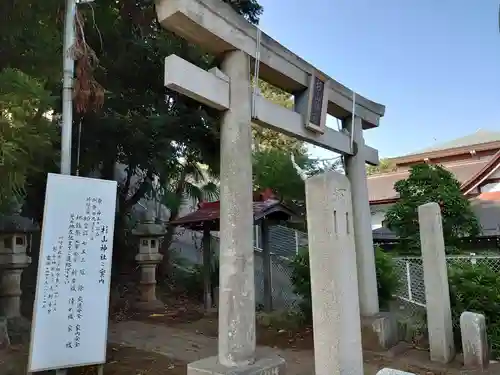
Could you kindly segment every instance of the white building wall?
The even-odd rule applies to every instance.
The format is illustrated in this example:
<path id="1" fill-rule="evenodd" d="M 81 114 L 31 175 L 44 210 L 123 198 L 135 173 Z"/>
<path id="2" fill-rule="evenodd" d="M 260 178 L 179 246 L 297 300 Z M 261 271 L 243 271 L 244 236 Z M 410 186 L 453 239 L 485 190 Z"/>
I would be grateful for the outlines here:
<path id="1" fill-rule="evenodd" d="M 380 205 L 371 205 L 370 209 L 371 211 L 371 216 L 372 230 L 374 230 L 383 227 L 382 223 L 385 219 L 385 215 L 387 211 L 392 205 L 393 204 L 384 204 Z"/>
<path id="2" fill-rule="evenodd" d="M 472 207 L 478 219 L 481 226 L 482 234 L 487 235 L 500 235 L 500 202 L 487 202 L 477 201 L 472 203 Z"/>
<path id="3" fill-rule="evenodd" d="M 500 191 L 500 182 L 492 182 L 488 183 L 488 181 L 485 185 L 481 186 L 481 191 L 482 193 L 487 192 L 495 192 Z"/>
<path id="4" fill-rule="evenodd" d="M 482 193 L 487 192 L 495 192 L 500 191 L 500 182 L 495 182 L 491 181 L 491 180 L 500 178 L 500 168 L 493 173 L 492 173 L 480 188 Z"/>

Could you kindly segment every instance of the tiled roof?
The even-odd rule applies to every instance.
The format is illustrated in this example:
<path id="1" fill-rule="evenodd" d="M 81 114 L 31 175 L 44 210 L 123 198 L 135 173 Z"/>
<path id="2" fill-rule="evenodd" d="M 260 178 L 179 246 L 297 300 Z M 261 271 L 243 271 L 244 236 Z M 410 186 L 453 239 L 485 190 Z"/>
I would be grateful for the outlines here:
<path id="1" fill-rule="evenodd" d="M 437 144 L 433 146 L 411 153 L 405 156 L 415 155 L 425 153 L 463 147 L 487 143 L 500 141 L 500 132 L 496 131 L 491 131 L 482 129 L 478 129 L 475 133 L 446 142 Z"/>
<path id="2" fill-rule="evenodd" d="M 408 170 L 401 172 L 395 172 L 373 175 L 368 177 L 368 181 L 369 199 L 371 203 L 388 200 L 397 199 L 397 194 L 393 187 L 396 182 L 407 178 L 409 174 Z M 462 184 L 468 181 L 484 168 L 492 158 L 487 156 L 486 158 L 479 160 L 444 165 L 445 168 L 454 174 L 458 181 Z"/>
<path id="3" fill-rule="evenodd" d="M 205 222 L 211 222 L 216 228 L 218 225 L 218 221 L 220 217 L 220 201 L 214 202 L 206 202 L 202 203 L 199 209 L 176 220 L 169 222 L 170 225 L 192 227 L 200 227 Z M 293 211 L 276 199 L 268 199 L 264 201 L 254 201 L 253 206 L 254 220 L 257 221 L 264 217 L 273 213 L 281 213 L 288 217 L 295 215 Z"/>

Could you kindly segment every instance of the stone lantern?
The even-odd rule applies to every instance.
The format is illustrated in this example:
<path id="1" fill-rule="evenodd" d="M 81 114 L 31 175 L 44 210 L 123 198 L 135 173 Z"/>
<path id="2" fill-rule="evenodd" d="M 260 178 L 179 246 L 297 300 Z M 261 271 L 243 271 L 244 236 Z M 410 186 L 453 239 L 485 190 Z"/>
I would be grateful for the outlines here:
<path id="1" fill-rule="evenodd" d="M 138 237 L 139 241 L 139 252 L 135 258 L 139 265 L 141 270 L 140 291 L 140 296 L 136 308 L 143 310 L 155 310 L 164 307 L 163 303 L 156 298 L 156 267 L 163 260 L 163 255 L 159 253 L 160 238 L 164 236 L 166 232 L 164 225 L 159 224 L 149 221 L 139 224 L 132 230 L 132 234 Z"/>
<path id="2" fill-rule="evenodd" d="M 31 264 L 31 257 L 27 255 L 28 237 L 29 234 L 40 229 L 30 219 L 22 217 L 18 215 L 0 216 L 0 315 L 9 318 L 21 317 L 20 307 L 22 291 L 21 288 L 21 277 L 23 270 Z"/>

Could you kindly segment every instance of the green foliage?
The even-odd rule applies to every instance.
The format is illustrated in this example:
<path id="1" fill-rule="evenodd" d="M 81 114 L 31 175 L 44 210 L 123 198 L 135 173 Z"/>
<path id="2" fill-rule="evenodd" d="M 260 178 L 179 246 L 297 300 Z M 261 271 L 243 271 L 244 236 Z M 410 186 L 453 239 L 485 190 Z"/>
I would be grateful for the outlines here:
<path id="1" fill-rule="evenodd" d="M 299 330 L 303 327 L 304 319 L 300 311 L 286 310 L 278 310 L 267 313 L 268 312 L 257 312 L 256 319 L 259 325 L 277 330 L 283 330 L 294 331 Z"/>
<path id="2" fill-rule="evenodd" d="M 180 284 L 185 290 L 188 295 L 200 301 L 203 301 L 204 283 L 203 266 L 197 264 L 190 267 L 189 271 L 184 275 L 183 280 Z M 213 289 L 219 285 L 219 262 L 218 258 L 214 256 L 211 266 L 211 283 Z"/>
<path id="3" fill-rule="evenodd" d="M 271 148 L 253 153 L 253 177 L 255 189 L 262 190 L 266 188 L 270 188 L 278 194 L 283 201 L 290 202 L 298 200 L 303 201 L 305 198 L 305 193 L 304 182 L 297 173 L 291 161 L 290 154 L 279 149 L 275 148 Z M 305 170 L 311 170 L 315 165 L 313 160 L 309 159 L 307 155 L 296 153 L 295 160 L 298 165 Z"/>
<path id="4" fill-rule="evenodd" d="M 182 205 L 188 200 L 192 200 L 196 203 L 203 201 L 213 201 L 219 199 L 219 186 L 213 181 L 216 177 L 213 172 L 198 163 L 187 160 L 177 163 L 177 168 L 172 167 L 164 177 L 165 183 L 158 189 L 152 189 L 152 198 L 158 198 L 170 210 L 170 220 L 177 219 L 178 213 Z"/>
<path id="5" fill-rule="evenodd" d="M 380 159 L 379 164 L 378 166 L 367 165 L 366 170 L 367 175 L 371 175 L 381 173 L 386 173 L 395 171 L 397 168 L 395 164 L 390 161 L 392 160 L 386 159 Z"/>
<path id="6" fill-rule="evenodd" d="M 449 278 L 450 294 L 452 313 L 455 329 L 455 337 L 460 338 L 459 325 L 459 320 L 462 312 L 467 311 L 484 314 L 486 320 L 488 339 L 493 353 L 496 358 L 500 355 L 500 317 L 498 313 L 498 307 L 500 304 L 500 274 L 487 264 L 475 264 L 468 263 L 455 264 L 449 267 Z M 460 345 L 460 340 L 456 341 Z"/>
<path id="7" fill-rule="evenodd" d="M 299 175 L 292 164 L 290 151 L 285 151 L 277 147 L 269 147 L 253 152 L 253 181 L 254 189 L 259 190 L 270 188 L 280 199 L 291 207 L 299 214 L 305 214 L 305 187 L 304 182 Z M 296 164 L 309 175 L 313 175 L 319 173 L 332 169 L 338 169 L 340 159 L 333 163 L 326 164 L 310 158 L 305 152 L 293 151 Z"/>
<path id="8" fill-rule="evenodd" d="M 395 268 L 393 259 L 390 254 L 384 252 L 378 245 L 375 249 L 375 257 L 378 293 L 379 302 L 380 308 L 385 309 L 389 308 L 389 302 L 393 299 L 393 295 L 398 289 L 400 285 L 400 280 Z"/>
<path id="9" fill-rule="evenodd" d="M 62 50 L 60 41 L 62 41 L 62 12 L 65 4 L 59 0 L 32 1 L 24 0 L 0 1 L 0 71 L 10 67 L 16 69 L 33 78 L 41 78 L 52 83 L 58 82 L 62 74 Z"/>
<path id="10" fill-rule="evenodd" d="M 77 35 L 83 36 L 71 50 L 74 56 L 84 40 L 96 54 L 98 65 L 94 70 L 85 72 L 89 82 L 96 82 L 105 89 L 105 99 L 101 109 L 84 113 L 75 112 L 73 126 L 73 174 L 76 169 L 76 149 L 80 148 L 79 171 L 81 176 L 98 175 L 105 179 L 114 179 L 116 162 L 128 165 L 126 178 L 119 181 L 115 245 L 122 250 L 114 258 L 117 262 L 127 248 L 124 236 L 127 220 L 133 206 L 150 191 L 154 181 L 159 178 L 161 185 L 170 188 L 183 187 L 183 192 L 198 195 L 189 180 L 183 180 L 178 165 L 180 159 L 209 166 L 217 173 L 219 162 L 219 113 L 184 96 L 165 89 L 162 79 L 165 56 L 175 54 L 205 69 L 215 66 L 218 62 L 211 55 L 162 28 L 157 21 L 154 2 L 150 0 L 104 0 L 91 4 L 78 4 Z M 52 105 L 56 119 L 61 113 L 60 101 L 63 51 L 61 47 L 64 13 L 64 2 L 53 0 L 36 2 L 20 1 L 0 1 L 0 72 L 10 67 L 43 82 L 40 86 L 58 99 Z M 41 174 L 27 175 L 30 181 L 27 212 L 39 217 L 42 211 L 45 180 Z M 256 0 L 226 0 L 234 10 L 256 24 L 262 9 Z M 174 206 L 178 203 L 178 194 L 167 197 Z M 40 164 L 46 171 L 54 166 L 45 162 Z M 82 73 L 79 59 L 76 65 L 77 76 Z M 85 90 L 85 86 L 77 79 L 77 86 Z M 57 152 L 58 145 L 54 145 L 52 152 Z M 24 98 L 31 98 L 28 92 Z"/>
<path id="11" fill-rule="evenodd" d="M 39 166 L 47 158 L 53 155 L 53 143 L 56 139 L 56 127 L 44 115 L 52 102 L 50 95 L 44 88 L 42 83 L 18 70 L 5 67 L 0 73 L 0 210 L 4 212 L 12 209 L 20 203 L 24 196 L 26 178 L 28 174 L 39 171 Z"/>
<path id="12" fill-rule="evenodd" d="M 462 236 L 475 237 L 479 231 L 479 225 L 468 200 L 461 192 L 459 183 L 451 172 L 438 165 L 420 164 L 412 167 L 408 178 L 395 183 L 394 188 L 399 195 L 399 200 L 387 211 L 385 219 L 389 228 L 395 232 L 402 240 L 408 251 L 419 252 L 420 246 L 418 218 L 418 207 L 429 202 L 436 202 L 440 204 L 443 222 L 443 231 L 445 242 L 452 248 Z"/>
<path id="13" fill-rule="evenodd" d="M 306 322 L 312 321 L 312 308 L 310 274 L 308 248 L 302 248 L 292 261 L 292 275 L 291 280 L 293 285 L 294 293 L 301 297 L 301 301 L 299 306 Z M 390 255 L 383 252 L 381 248 L 375 248 L 375 255 L 379 303 L 382 308 L 386 308 L 391 300 L 393 295 L 399 286 L 399 280 L 394 267 L 393 261 Z"/>
<path id="14" fill-rule="evenodd" d="M 305 154 L 306 150 L 305 143 L 295 138 L 293 138 L 273 130 L 254 125 L 252 128 L 252 134 L 254 139 L 255 149 L 258 151 L 273 149 L 278 149 L 287 153 L 291 152 Z M 259 80 L 259 88 L 262 96 L 274 103 L 289 109 L 292 109 L 294 104 L 291 94 L 284 91 L 262 80 Z"/>
<path id="15" fill-rule="evenodd" d="M 306 322 L 312 322 L 312 307 L 311 286 L 310 275 L 308 248 L 301 248 L 297 254 L 292 260 L 291 265 L 292 271 L 291 280 L 293 287 L 293 292 L 301 298 L 299 307 Z"/>

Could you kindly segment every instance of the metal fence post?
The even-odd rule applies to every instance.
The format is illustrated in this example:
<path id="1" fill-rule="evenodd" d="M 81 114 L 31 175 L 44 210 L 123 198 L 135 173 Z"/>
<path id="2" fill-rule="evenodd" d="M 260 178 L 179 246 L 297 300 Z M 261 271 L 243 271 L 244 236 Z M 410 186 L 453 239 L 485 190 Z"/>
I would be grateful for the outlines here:
<path id="1" fill-rule="evenodd" d="M 295 251 L 298 256 L 299 250 L 299 233 L 296 229 L 295 232 L 295 249 L 296 247 Z"/>
<path id="2" fill-rule="evenodd" d="M 411 276 L 410 263 L 407 259 L 405 262 L 406 266 L 406 276 L 408 288 L 408 299 L 413 302 L 412 287 L 411 280 Z"/>

